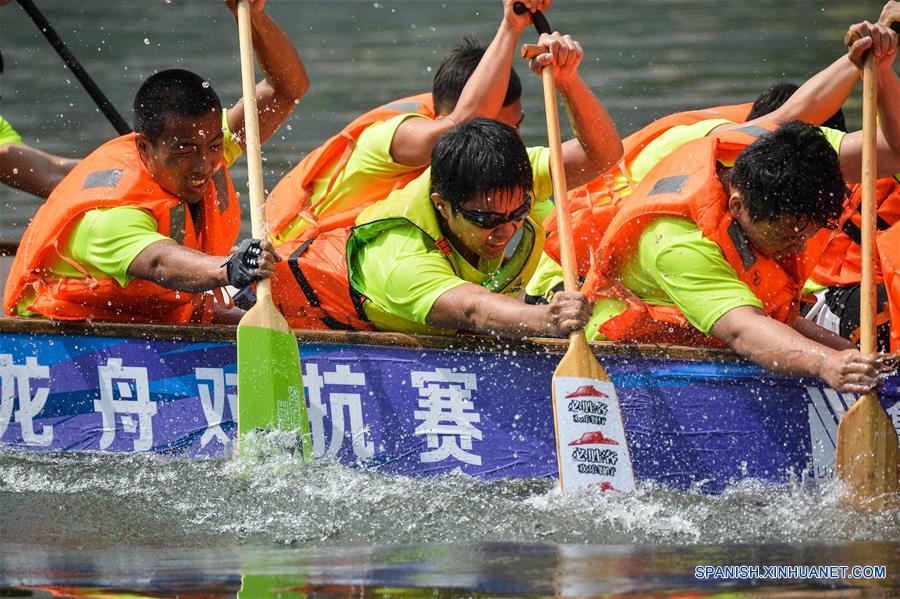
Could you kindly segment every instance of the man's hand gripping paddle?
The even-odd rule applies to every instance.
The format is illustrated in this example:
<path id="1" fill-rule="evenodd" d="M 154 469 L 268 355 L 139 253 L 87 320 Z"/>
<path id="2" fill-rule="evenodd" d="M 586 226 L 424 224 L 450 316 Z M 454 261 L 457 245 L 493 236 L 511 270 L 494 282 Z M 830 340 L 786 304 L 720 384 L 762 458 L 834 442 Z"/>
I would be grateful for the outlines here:
<path id="1" fill-rule="evenodd" d="M 611 379 L 594 355 L 582 329 L 570 335 L 568 349 L 554 373 L 552 384 L 552 399 L 561 490 L 588 488 L 632 492 L 635 487 L 633 471 L 617 394 Z M 542 75 L 550 154 L 551 174 L 556 207 L 565 291 L 578 291 L 573 242 L 561 142 L 553 67 L 549 65 L 543 68 Z M 522 49 L 522 57 L 532 59 L 548 51 L 543 46 L 525 45 Z M 539 11 L 532 16 L 539 33 L 550 33 L 549 24 Z"/>
<path id="2" fill-rule="evenodd" d="M 300 431 L 304 458 L 310 459 L 311 455 L 309 432 L 297 341 L 287 322 L 272 302 L 269 279 L 262 279 L 257 284 L 257 302 L 239 321 L 237 336 L 238 354 L 238 435 L 260 429 L 276 429 L 286 431 Z M 249 1 L 239 0 L 237 7 L 242 77 L 251 214 L 252 234 L 255 239 L 266 239 L 266 232 L 263 209 L 263 175 L 261 159 Z"/>

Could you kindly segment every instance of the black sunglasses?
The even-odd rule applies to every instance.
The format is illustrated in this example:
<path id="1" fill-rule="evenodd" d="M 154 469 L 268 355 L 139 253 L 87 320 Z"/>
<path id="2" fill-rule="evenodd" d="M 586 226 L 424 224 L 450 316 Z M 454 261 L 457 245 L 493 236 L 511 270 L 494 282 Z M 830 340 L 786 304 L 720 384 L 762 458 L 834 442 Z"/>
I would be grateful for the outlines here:
<path id="1" fill-rule="evenodd" d="M 469 211 L 458 207 L 452 208 L 464 217 L 464 219 L 481 228 L 488 229 L 492 229 L 507 223 L 524 221 L 530 213 L 532 202 L 530 196 L 522 205 L 508 214 L 504 214 L 495 212 L 473 211 Z"/>

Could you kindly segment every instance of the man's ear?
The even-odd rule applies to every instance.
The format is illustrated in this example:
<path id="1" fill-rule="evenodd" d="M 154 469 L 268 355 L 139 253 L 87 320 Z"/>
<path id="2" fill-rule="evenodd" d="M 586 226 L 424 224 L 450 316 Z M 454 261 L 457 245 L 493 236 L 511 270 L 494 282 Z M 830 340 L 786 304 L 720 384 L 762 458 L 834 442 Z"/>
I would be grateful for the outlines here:
<path id="1" fill-rule="evenodd" d="M 430 197 L 432 202 L 439 214 L 440 214 L 446 219 L 448 218 L 447 209 L 447 202 L 441 197 L 439 193 L 433 192 Z"/>
<path id="2" fill-rule="evenodd" d="M 738 191 L 732 189 L 728 201 L 728 206 L 734 217 L 738 217 L 746 211 L 743 203 L 743 199 Z"/>
<path id="3" fill-rule="evenodd" d="M 152 145 L 147 137 L 143 133 L 137 132 L 135 135 L 135 144 L 140 156 L 145 163 L 149 160 Z"/>

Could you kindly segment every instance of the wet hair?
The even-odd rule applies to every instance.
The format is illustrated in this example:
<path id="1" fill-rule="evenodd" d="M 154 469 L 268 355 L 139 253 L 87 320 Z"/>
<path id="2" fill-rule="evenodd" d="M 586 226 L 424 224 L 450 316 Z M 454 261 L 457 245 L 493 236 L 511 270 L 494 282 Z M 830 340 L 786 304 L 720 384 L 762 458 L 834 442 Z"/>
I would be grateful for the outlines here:
<path id="1" fill-rule="evenodd" d="M 782 106 L 799 88 L 796 84 L 789 82 L 779 82 L 770 86 L 763 91 L 754 102 L 750 112 L 747 117 L 747 121 L 769 114 Z M 822 124 L 822 126 L 846 132 L 847 130 L 844 116 L 842 110 L 838 108 L 838 111 Z"/>
<path id="2" fill-rule="evenodd" d="M 440 194 L 455 209 L 471 199 L 490 193 L 512 193 L 519 191 L 529 196 L 533 188 L 533 177 L 531 164 L 524 144 L 514 128 L 495 120 L 479 117 L 451 129 L 442 135 L 433 147 L 431 165 L 431 192 Z"/>
<path id="3" fill-rule="evenodd" d="M 485 52 L 486 48 L 478 43 L 474 38 L 464 37 L 462 43 L 445 56 L 438 68 L 433 79 L 432 92 L 434 107 L 437 114 L 447 114 L 453 111 L 466 83 L 474 72 Z M 507 106 L 520 99 L 522 91 L 521 81 L 513 68 L 511 70 L 506 95 L 503 102 L 503 106 Z"/>
<path id="4" fill-rule="evenodd" d="M 730 174 L 730 185 L 740 193 L 752 221 L 773 221 L 785 215 L 793 215 L 800 221 L 814 223 L 820 227 L 834 229 L 841 212 L 847 191 L 841 171 L 840 161 L 836 152 L 819 128 L 799 121 L 791 121 L 773 132 L 766 134 L 743 150 L 738 157 Z"/>
<path id="5" fill-rule="evenodd" d="M 164 130 L 166 118 L 174 116 L 197 117 L 217 109 L 221 111 L 221 101 L 208 82 L 195 73 L 180 69 L 171 69 L 159 72 L 146 79 L 136 94 L 133 105 L 135 124 L 135 130 L 148 138 L 151 143 L 156 143 Z"/>

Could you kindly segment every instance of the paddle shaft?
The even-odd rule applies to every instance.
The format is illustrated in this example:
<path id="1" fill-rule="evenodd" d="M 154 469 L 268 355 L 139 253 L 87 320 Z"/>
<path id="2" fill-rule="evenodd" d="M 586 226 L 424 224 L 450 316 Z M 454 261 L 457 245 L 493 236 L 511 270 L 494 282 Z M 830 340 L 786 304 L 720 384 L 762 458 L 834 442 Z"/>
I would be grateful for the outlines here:
<path id="1" fill-rule="evenodd" d="M 858 509 L 871 510 L 889 509 L 896 496 L 900 479 L 900 446 L 894 426 L 873 390 L 856 401 L 842 418 L 838 428 L 835 457 L 835 474 L 847 485 L 850 492 L 844 499 L 847 504 Z M 874 198 L 876 173 L 877 87 L 875 58 L 870 52 L 865 61 L 864 71 L 862 179 L 861 300 L 860 312 L 861 328 L 861 352 L 873 354 L 876 348 L 874 316 L 876 305 L 874 270 L 875 203 Z"/>
<path id="2" fill-rule="evenodd" d="M 89 75 L 60 38 L 44 16 L 31 0 L 17 0 L 21 6 L 50 43 L 99 108 L 119 134 L 123 135 L 132 132 L 131 128 Z"/>
<path id="3" fill-rule="evenodd" d="M 876 330 L 874 321 L 877 299 L 874 271 L 875 267 L 875 230 L 876 226 L 875 183 L 877 175 L 877 88 L 876 59 L 870 51 L 865 59 L 863 77 L 863 136 L 862 159 L 862 208 L 861 247 L 862 261 L 861 265 L 860 316 L 860 348 L 863 353 L 874 353 L 876 349 Z"/>
<path id="4" fill-rule="evenodd" d="M 556 91 L 552 64 L 542 69 L 543 90 L 550 157 L 550 167 L 557 217 L 558 234 L 565 292 L 577 292 L 579 288 L 575 262 L 574 247 L 569 209 L 568 197 L 560 131 Z M 546 47 L 527 44 L 522 47 L 521 54 L 523 58 L 533 58 L 546 52 Z M 584 329 L 570 333 L 570 342 L 583 343 L 587 347 Z"/>
<path id="5" fill-rule="evenodd" d="M 245 133 L 250 201 L 251 232 L 254 238 L 264 240 L 267 236 L 264 213 L 264 188 L 256 94 L 255 69 L 249 0 L 239 0 L 237 6 L 242 81 Z M 258 281 L 256 288 L 257 301 L 271 303 L 270 280 L 266 278 Z"/>
<path id="6" fill-rule="evenodd" d="M 550 153 L 550 163 L 554 197 L 557 214 L 557 222 L 565 292 L 577 292 L 579 288 L 575 265 L 574 246 L 568 201 L 567 185 L 563 160 L 556 91 L 552 65 L 542 68 L 543 91 Z M 552 30 L 546 18 L 539 10 L 532 13 L 533 23 L 539 34 L 551 34 Z M 547 51 L 543 46 L 526 44 L 522 47 L 521 54 L 523 58 L 531 59 Z M 580 343 L 587 347 L 584 329 L 570 333 L 570 344 Z M 528 9 L 521 3 L 516 3 L 513 8 L 516 13 L 521 14 Z"/>

